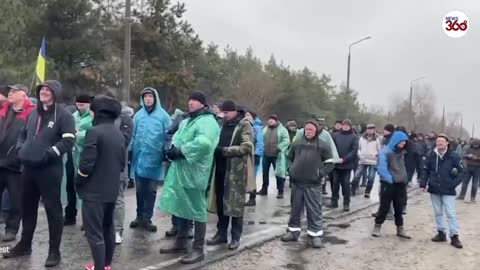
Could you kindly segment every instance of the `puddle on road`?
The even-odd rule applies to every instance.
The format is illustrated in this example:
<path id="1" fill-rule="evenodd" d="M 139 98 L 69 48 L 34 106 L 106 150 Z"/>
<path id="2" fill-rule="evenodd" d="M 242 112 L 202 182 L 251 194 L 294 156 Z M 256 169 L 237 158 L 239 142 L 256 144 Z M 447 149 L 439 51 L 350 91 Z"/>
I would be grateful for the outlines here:
<path id="1" fill-rule="evenodd" d="M 303 270 L 306 268 L 301 264 L 294 263 L 290 263 L 286 265 L 283 267 L 287 269 L 298 270 Z"/>
<path id="2" fill-rule="evenodd" d="M 328 224 L 327 227 L 334 227 L 338 228 L 345 229 L 349 228 L 351 225 L 352 224 L 345 223 L 342 223 L 338 224 Z"/>
<path id="3" fill-rule="evenodd" d="M 332 244 L 333 245 L 344 245 L 348 243 L 348 240 L 345 240 L 332 235 L 331 234 L 330 232 L 325 232 L 322 240 L 323 244 L 328 243 Z"/>

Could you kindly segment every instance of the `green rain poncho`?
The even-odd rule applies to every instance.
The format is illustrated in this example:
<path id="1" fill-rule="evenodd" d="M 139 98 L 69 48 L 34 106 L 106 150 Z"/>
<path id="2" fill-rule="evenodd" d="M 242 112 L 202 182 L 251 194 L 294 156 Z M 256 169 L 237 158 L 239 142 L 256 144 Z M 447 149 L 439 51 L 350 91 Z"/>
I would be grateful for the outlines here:
<path id="1" fill-rule="evenodd" d="M 201 222 L 205 222 L 207 218 L 207 188 L 211 177 L 213 162 L 214 152 L 219 140 L 220 129 L 214 115 L 205 109 L 193 116 L 182 121 L 178 130 L 172 138 L 172 145 L 179 147 L 185 158 L 172 161 L 167 174 L 166 179 L 159 206 L 162 211 L 169 213 L 178 217 Z"/>

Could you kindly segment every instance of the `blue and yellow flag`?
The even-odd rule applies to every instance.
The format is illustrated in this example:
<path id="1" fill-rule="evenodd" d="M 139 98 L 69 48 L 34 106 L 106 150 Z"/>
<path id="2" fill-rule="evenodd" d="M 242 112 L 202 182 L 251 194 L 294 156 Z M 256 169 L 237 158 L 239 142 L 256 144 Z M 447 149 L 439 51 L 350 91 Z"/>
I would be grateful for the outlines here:
<path id="1" fill-rule="evenodd" d="M 46 47 L 45 36 L 42 40 L 42 42 L 37 61 L 36 70 L 36 78 L 39 83 L 43 83 L 45 81 L 46 63 Z"/>

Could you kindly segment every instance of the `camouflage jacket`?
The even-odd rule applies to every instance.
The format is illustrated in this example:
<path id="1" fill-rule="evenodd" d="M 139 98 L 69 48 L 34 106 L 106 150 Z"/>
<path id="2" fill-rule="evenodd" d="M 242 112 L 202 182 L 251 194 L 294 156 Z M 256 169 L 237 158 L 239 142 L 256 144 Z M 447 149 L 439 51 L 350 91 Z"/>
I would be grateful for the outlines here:
<path id="1" fill-rule="evenodd" d="M 243 118 L 235 128 L 230 145 L 222 150 L 224 156 L 227 157 L 227 166 L 225 180 L 224 198 L 223 202 L 224 216 L 240 217 L 244 215 L 244 211 L 245 199 L 247 191 L 255 189 L 247 187 L 255 186 L 254 180 L 254 172 L 253 159 L 254 155 L 253 128 L 247 119 Z M 218 212 L 217 211 L 215 185 L 212 184 L 210 190 L 208 211 L 214 213 Z M 216 180 L 212 179 L 212 183 Z"/>

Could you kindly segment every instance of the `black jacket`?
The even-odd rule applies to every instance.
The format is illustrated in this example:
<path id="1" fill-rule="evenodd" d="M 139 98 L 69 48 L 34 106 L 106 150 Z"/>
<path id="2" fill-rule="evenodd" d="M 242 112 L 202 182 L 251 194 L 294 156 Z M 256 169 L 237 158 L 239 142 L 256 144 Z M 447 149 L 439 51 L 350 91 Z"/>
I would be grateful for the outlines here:
<path id="1" fill-rule="evenodd" d="M 19 134 L 16 149 L 19 159 L 25 167 L 56 166 L 63 167 L 62 158 L 64 154 L 70 151 L 75 143 L 75 134 L 76 132 L 74 119 L 71 113 L 62 105 L 55 103 L 45 110 L 40 102 L 36 110 L 32 110 L 23 129 Z M 60 100 L 62 95 L 62 85 L 57 81 L 46 81 L 43 85 L 48 86 L 54 94 L 56 101 Z M 38 99 L 41 85 L 35 90 Z"/>
<path id="2" fill-rule="evenodd" d="M 291 145 L 287 158 L 292 163 L 289 169 L 289 173 L 292 183 L 298 185 L 308 187 L 322 185 L 322 178 L 326 176 L 334 167 L 333 161 L 328 163 L 324 162 L 333 158 L 329 145 L 318 139 L 318 134 L 309 141 L 304 135 L 301 139 L 294 141 Z"/>
<path id="3" fill-rule="evenodd" d="M 355 169 L 357 160 L 358 150 L 358 137 L 354 134 L 352 130 L 346 132 L 344 131 L 334 133 L 333 138 L 340 158 L 343 159 L 343 163 L 336 164 L 335 169 Z"/>
<path id="4" fill-rule="evenodd" d="M 115 202 L 118 196 L 120 184 L 120 174 L 124 169 L 126 162 L 126 147 L 124 135 L 114 123 L 115 119 L 119 116 L 121 109 L 121 104 L 113 98 L 104 96 L 100 96 L 95 98 L 93 102 L 95 115 L 94 122 L 94 126 L 86 133 L 84 149 L 81 154 L 77 178 L 75 180 L 77 191 L 81 199 L 88 201 L 107 203 Z"/>
<path id="5" fill-rule="evenodd" d="M 438 195 L 449 195 L 456 196 L 456 187 L 461 183 L 464 170 L 461 158 L 453 150 L 448 150 L 442 158 L 437 152 L 435 148 L 424 158 L 422 174 L 420 178 L 421 180 L 420 186 L 425 189 L 428 184 L 428 192 Z"/>

